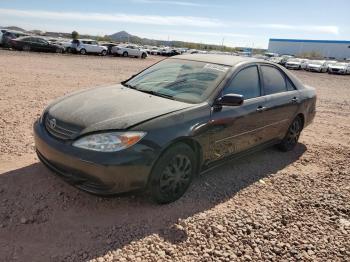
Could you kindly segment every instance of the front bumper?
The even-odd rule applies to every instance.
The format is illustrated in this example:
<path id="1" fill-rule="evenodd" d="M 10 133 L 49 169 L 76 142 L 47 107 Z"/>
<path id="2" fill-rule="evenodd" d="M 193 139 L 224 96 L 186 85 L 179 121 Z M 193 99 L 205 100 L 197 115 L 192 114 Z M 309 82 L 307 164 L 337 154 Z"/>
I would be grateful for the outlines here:
<path id="1" fill-rule="evenodd" d="M 148 146 L 140 143 L 122 151 L 110 153 L 96 152 L 73 147 L 70 141 L 65 141 L 55 138 L 49 134 L 41 123 L 38 120 L 34 125 L 34 135 L 36 151 L 41 162 L 69 183 L 85 191 L 96 194 L 103 195 L 107 195 L 125 192 L 143 188 L 147 185 L 148 178 L 153 164 L 156 158 L 155 150 Z"/>
<path id="2" fill-rule="evenodd" d="M 288 69 L 301 69 L 301 66 L 299 65 L 290 64 L 286 64 L 285 67 Z"/>
<path id="3" fill-rule="evenodd" d="M 309 71 L 314 72 L 320 72 L 323 70 L 321 68 L 311 67 L 309 67 Z"/>
<path id="4" fill-rule="evenodd" d="M 329 72 L 333 74 L 346 74 L 346 70 L 341 69 L 339 70 L 329 69 Z"/>

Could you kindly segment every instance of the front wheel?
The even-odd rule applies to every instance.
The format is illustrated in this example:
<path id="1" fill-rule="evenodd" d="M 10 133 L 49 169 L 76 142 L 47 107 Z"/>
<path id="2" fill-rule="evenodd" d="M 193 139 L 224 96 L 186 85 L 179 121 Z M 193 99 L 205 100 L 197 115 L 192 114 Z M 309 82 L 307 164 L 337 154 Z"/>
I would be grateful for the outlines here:
<path id="1" fill-rule="evenodd" d="M 144 53 L 142 53 L 141 58 L 144 59 L 148 56 Z"/>
<path id="2" fill-rule="evenodd" d="M 106 56 L 107 55 L 107 51 L 105 50 L 104 49 L 101 53 L 102 56 Z"/>
<path id="3" fill-rule="evenodd" d="M 187 190 L 191 183 L 195 174 L 196 166 L 196 160 L 193 150 L 185 144 L 179 143 L 168 149 L 158 160 L 151 174 L 149 182 L 149 190 L 154 201 L 160 204 L 165 204 L 173 202 L 180 198 Z"/>
<path id="4" fill-rule="evenodd" d="M 283 139 L 279 145 L 278 143 L 278 147 L 280 150 L 285 152 L 290 151 L 295 147 L 298 142 L 303 126 L 301 117 L 297 116 L 293 121 L 288 130 L 287 133 Z"/>
<path id="5" fill-rule="evenodd" d="M 128 57 L 128 52 L 124 52 L 123 55 L 123 57 Z"/>

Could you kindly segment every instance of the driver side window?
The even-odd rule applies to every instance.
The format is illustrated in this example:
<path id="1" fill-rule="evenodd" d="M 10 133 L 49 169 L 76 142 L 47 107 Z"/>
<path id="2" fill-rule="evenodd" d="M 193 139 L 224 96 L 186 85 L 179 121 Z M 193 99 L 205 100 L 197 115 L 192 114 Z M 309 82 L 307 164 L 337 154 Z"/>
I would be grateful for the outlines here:
<path id="1" fill-rule="evenodd" d="M 258 70 L 257 66 L 251 66 L 249 67 L 244 69 L 239 72 L 230 83 L 224 90 L 222 95 L 229 94 L 238 94 L 243 95 L 244 99 L 244 100 L 252 98 L 259 97 L 260 95 L 260 82 L 259 77 Z"/>

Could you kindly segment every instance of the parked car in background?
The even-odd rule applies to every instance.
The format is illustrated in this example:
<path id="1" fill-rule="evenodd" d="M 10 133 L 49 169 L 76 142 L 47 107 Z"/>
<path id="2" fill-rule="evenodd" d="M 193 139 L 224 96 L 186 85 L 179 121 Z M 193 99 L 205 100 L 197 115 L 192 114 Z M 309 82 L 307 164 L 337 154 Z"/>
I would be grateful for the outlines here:
<path id="1" fill-rule="evenodd" d="M 97 41 L 96 40 L 88 39 L 80 39 L 76 40 L 73 40 L 72 42 L 71 49 L 78 53 L 85 55 L 86 54 L 100 54 L 104 56 L 107 55 L 108 49 L 107 47 L 99 45 Z"/>
<path id="2" fill-rule="evenodd" d="M 136 45 L 132 45 L 128 44 L 130 45 L 122 45 L 116 46 L 112 48 L 112 54 L 114 55 L 126 57 L 139 57 L 143 59 L 145 59 L 147 56 L 147 52 Z"/>
<path id="3" fill-rule="evenodd" d="M 280 55 L 281 59 L 279 64 L 283 66 L 285 66 L 286 62 L 290 59 L 294 58 L 294 56 L 288 55 L 281 55 L 281 57 Z"/>
<path id="4" fill-rule="evenodd" d="M 11 47 L 17 50 L 27 51 L 48 52 L 53 52 L 60 53 L 64 52 L 64 48 L 58 44 L 52 43 L 46 40 L 45 38 L 32 36 L 23 36 L 25 37 L 21 37 L 14 39 L 12 39 L 10 43 Z"/>
<path id="5" fill-rule="evenodd" d="M 327 73 L 329 69 L 330 64 L 331 65 L 334 65 L 339 62 L 335 60 L 328 60 L 326 61 L 327 67 Z"/>
<path id="6" fill-rule="evenodd" d="M 328 73 L 333 74 L 350 74 L 350 63 L 339 62 L 339 63 L 334 64 L 330 65 L 328 69 Z"/>
<path id="7" fill-rule="evenodd" d="M 150 54 L 153 55 L 160 55 L 160 51 L 158 47 L 154 47 L 150 49 Z"/>
<path id="8" fill-rule="evenodd" d="M 24 36 L 28 36 L 28 34 L 18 31 L 3 29 L 1 29 L 1 34 L 0 45 L 4 47 L 11 47 L 11 40 L 20 37 Z"/>
<path id="9" fill-rule="evenodd" d="M 295 58 L 291 58 L 290 60 L 289 58 L 285 64 L 285 67 L 288 69 L 294 69 L 298 70 L 306 68 L 308 60 L 306 59 Z"/>
<path id="10" fill-rule="evenodd" d="M 281 60 L 284 58 L 280 57 L 271 57 L 267 60 L 269 61 L 277 64 L 281 64 Z"/>
<path id="11" fill-rule="evenodd" d="M 118 46 L 118 44 L 116 43 L 102 43 L 101 46 L 103 46 L 107 47 L 107 54 L 110 55 L 112 54 L 112 48 L 116 46 Z"/>
<path id="12" fill-rule="evenodd" d="M 60 45 L 64 48 L 65 52 L 70 53 L 72 53 L 72 48 L 73 40 L 61 40 L 57 43 Z"/>
<path id="13" fill-rule="evenodd" d="M 165 49 L 162 53 L 163 56 L 173 56 L 181 54 L 177 49 L 172 49 L 168 48 L 170 49 Z"/>
<path id="14" fill-rule="evenodd" d="M 118 85 L 85 90 L 59 99 L 46 108 L 34 125 L 35 148 L 39 158 L 44 164 L 63 178 L 82 190 L 97 194 L 107 195 L 141 189 L 147 189 L 155 201 L 162 204 L 172 202 L 178 199 L 186 192 L 195 176 L 200 173 L 228 160 L 276 144 L 281 151 L 291 151 L 297 144 L 302 130 L 311 123 L 315 115 L 316 97 L 314 89 L 304 85 L 289 71 L 275 64 L 266 61 L 229 55 L 198 55 L 183 55 L 163 60 Z"/>
<path id="15" fill-rule="evenodd" d="M 305 69 L 305 70 L 313 72 L 327 72 L 328 70 L 328 65 L 326 61 L 324 60 L 309 60 Z"/>

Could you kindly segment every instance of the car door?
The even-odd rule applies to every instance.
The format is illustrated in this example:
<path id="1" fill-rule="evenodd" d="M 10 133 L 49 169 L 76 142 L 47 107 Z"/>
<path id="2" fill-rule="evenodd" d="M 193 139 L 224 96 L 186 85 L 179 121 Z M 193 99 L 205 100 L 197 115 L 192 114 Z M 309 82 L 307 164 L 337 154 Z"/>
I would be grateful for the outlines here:
<path id="1" fill-rule="evenodd" d="M 215 161 L 235 153 L 241 152 L 266 141 L 263 130 L 266 124 L 265 117 L 266 98 L 261 95 L 261 86 L 258 67 L 257 65 L 251 65 L 240 70 L 224 88 L 221 95 L 233 93 L 244 95 L 244 103 L 240 106 L 224 106 L 217 108 L 213 107 L 209 131 L 212 146 L 211 161 Z"/>
<path id="2" fill-rule="evenodd" d="M 100 53 L 101 49 L 100 51 L 100 47 L 97 42 L 93 41 L 95 42 L 91 42 L 91 45 L 94 53 Z"/>
<path id="3" fill-rule="evenodd" d="M 300 98 L 299 91 L 295 87 L 293 83 L 283 71 L 273 65 L 267 64 L 263 65 L 260 65 L 263 93 L 266 99 L 266 105 L 265 116 L 268 120 L 269 124 L 266 134 L 269 139 L 283 138 L 290 124 L 297 113 L 300 102 Z"/>
<path id="4" fill-rule="evenodd" d="M 44 52 L 48 52 L 52 50 L 50 49 L 52 48 L 49 44 L 48 42 L 43 39 L 39 39 L 38 37 L 37 41 L 37 45 L 38 51 Z"/>
<path id="5" fill-rule="evenodd" d="M 137 56 L 137 50 L 135 46 L 130 46 L 130 50 L 129 55 L 133 56 Z"/>

